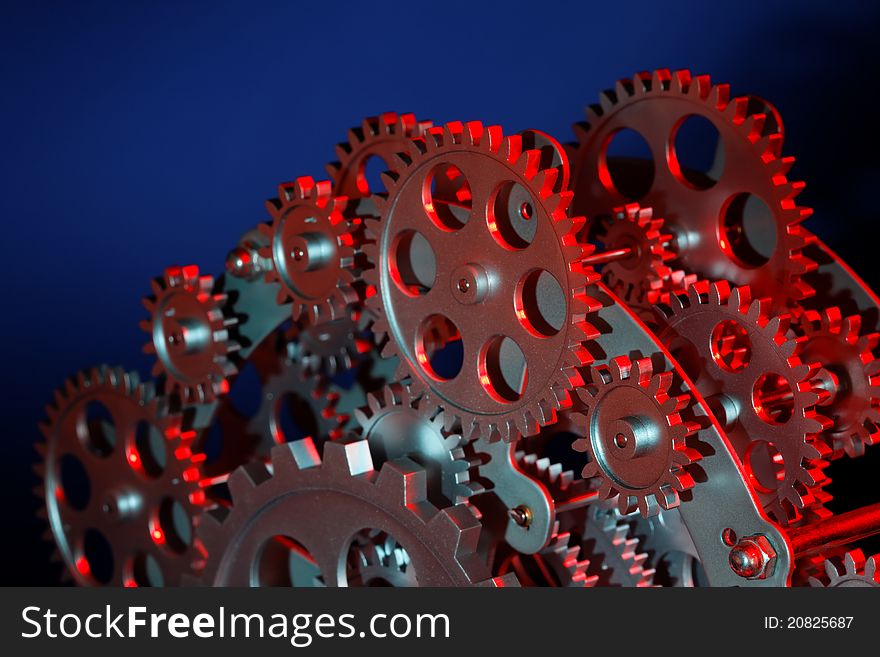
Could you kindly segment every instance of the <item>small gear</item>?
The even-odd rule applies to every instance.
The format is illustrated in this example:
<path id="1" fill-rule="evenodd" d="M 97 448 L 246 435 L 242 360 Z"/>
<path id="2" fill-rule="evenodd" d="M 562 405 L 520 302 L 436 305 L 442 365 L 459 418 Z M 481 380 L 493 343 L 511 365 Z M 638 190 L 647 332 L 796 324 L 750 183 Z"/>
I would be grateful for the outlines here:
<path id="1" fill-rule="evenodd" d="M 260 405 L 256 413 L 247 424 L 247 433 L 258 438 L 257 455 L 265 461 L 274 445 L 310 437 L 320 446 L 326 441 L 342 438 L 343 428 L 348 418 L 337 412 L 338 395 L 331 391 L 329 381 L 321 375 L 310 374 L 299 362 L 290 358 L 284 352 L 277 355 L 278 363 L 276 371 L 266 379 L 263 385 Z"/>
<path id="2" fill-rule="evenodd" d="M 389 586 L 397 588 L 417 587 L 414 569 L 410 558 L 404 547 L 385 532 L 373 529 L 365 533 L 361 531 L 354 539 L 347 558 L 347 571 L 349 575 L 349 585 L 358 587 Z"/>
<path id="3" fill-rule="evenodd" d="M 792 521 L 805 509 L 818 503 L 816 493 L 827 481 L 822 469 L 829 451 L 818 436 L 830 423 L 816 412 L 818 382 L 815 378 L 818 366 L 801 361 L 804 340 L 787 335 L 790 323 L 789 315 L 767 316 L 765 300 L 752 299 L 748 287 L 731 289 L 725 281 L 712 284 L 701 282 L 690 286 L 687 295 L 670 295 L 667 305 L 658 307 L 659 328 L 658 335 L 707 401 L 731 440 L 765 508 L 781 523 Z"/>
<path id="4" fill-rule="evenodd" d="M 217 507 L 204 513 L 198 533 L 207 555 L 202 581 L 210 585 L 258 586 L 277 581 L 278 551 L 266 547 L 278 543 L 279 536 L 314 562 L 326 586 L 349 586 L 358 578 L 339 568 L 351 551 L 352 538 L 365 528 L 383 531 L 404 547 L 411 561 L 416 582 L 421 586 L 510 585 L 514 578 L 491 578 L 488 568 L 476 554 L 482 524 L 470 506 L 458 505 L 439 510 L 427 501 L 425 471 L 408 458 L 383 464 L 381 471 L 374 470 L 367 441 L 361 440 L 326 443 L 322 459 L 311 439 L 276 446 L 271 453 L 271 473 L 262 463 L 251 463 L 235 471 L 228 480 L 232 507 Z M 286 564 L 289 558 L 286 553 L 279 562 Z"/>
<path id="5" fill-rule="evenodd" d="M 860 335 L 861 318 L 857 315 L 842 318 L 839 308 L 833 307 L 822 311 L 806 310 L 798 319 L 798 330 L 806 339 L 800 358 L 807 362 L 818 362 L 821 368 L 818 378 L 825 381 L 829 394 L 818 403 L 823 413 L 832 421 L 832 427 L 822 435 L 829 443 L 835 457 L 845 454 L 851 457 L 863 456 L 866 447 L 874 444 L 880 434 L 880 362 L 874 356 L 874 351 L 880 341 L 880 335 L 873 333 Z"/>
<path id="6" fill-rule="evenodd" d="M 364 198 L 370 196 L 371 192 L 366 169 L 371 158 L 377 157 L 386 165 L 385 169 L 391 169 L 396 155 L 402 152 L 412 152 L 413 146 L 410 138 L 421 137 L 433 124 L 429 121 L 418 121 L 412 113 L 399 114 L 387 112 L 378 116 L 365 119 L 360 127 L 353 128 L 349 131 L 348 140 L 337 145 L 336 152 L 339 160 L 328 165 L 327 169 L 333 182 L 334 191 L 337 195 L 352 198 Z"/>
<path id="7" fill-rule="evenodd" d="M 591 380 L 577 393 L 586 410 L 574 415 L 579 437 L 573 444 L 575 450 L 586 453 L 589 459 L 581 474 L 585 478 L 596 478 L 599 483 L 599 499 L 616 498 L 620 513 L 625 514 L 638 510 L 646 517 L 680 505 L 680 495 L 694 487 L 693 467 L 702 457 L 689 441 L 700 426 L 686 415 L 690 400 L 688 395 L 669 395 L 674 381 L 672 372 L 655 372 L 650 359 L 642 358 L 633 361 L 621 355 L 605 365 L 591 368 Z"/>
<path id="8" fill-rule="evenodd" d="M 632 536 L 638 540 L 641 551 L 649 555 L 646 564 L 654 570 L 654 583 L 666 587 L 709 587 L 708 579 L 690 532 L 684 523 L 678 509 L 673 509 L 649 518 L 638 516 L 627 516 L 626 521 L 630 524 Z"/>
<path id="9" fill-rule="evenodd" d="M 798 224 L 812 213 L 794 201 L 805 185 L 786 179 L 794 159 L 780 155 L 783 138 L 781 127 L 766 102 L 746 97 L 729 98 L 729 85 L 711 83 L 709 76 L 693 76 L 688 72 L 663 69 L 619 81 L 614 89 L 600 95 L 600 104 L 588 107 L 586 123 L 575 125 L 579 145 L 573 158 L 575 199 L 572 211 L 592 218 L 606 214 L 613 208 L 631 200 L 650 207 L 666 219 L 666 228 L 676 236 L 677 265 L 702 278 L 731 280 L 737 285 L 749 284 L 756 296 L 771 298 L 777 310 L 812 295 L 813 291 L 801 278 L 816 265 L 801 252 L 814 238 Z M 679 160 L 676 137 L 691 116 L 710 123 L 719 136 L 719 156 L 707 174 L 692 170 Z M 607 153 L 613 137 L 625 128 L 639 134 L 650 148 L 653 161 L 616 160 Z M 767 225 L 767 235 L 753 228 L 762 223 Z"/>
<path id="10" fill-rule="evenodd" d="M 241 346 L 233 337 L 238 320 L 231 312 L 226 294 L 215 292 L 214 278 L 200 275 L 198 266 L 168 267 L 163 276 L 152 282 L 153 295 L 144 299 L 144 304 L 151 317 L 141 322 L 141 328 L 149 334 L 151 339 L 144 347 L 144 352 L 158 357 L 151 373 L 164 377 L 166 393 L 180 396 L 184 404 L 208 403 L 229 390 L 229 379 L 238 369 L 235 354 Z"/>
<path id="11" fill-rule="evenodd" d="M 291 342 L 291 358 L 298 361 L 303 370 L 311 374 L 316 373 L 331 377 L 354 367 L 359 357 L 373 348 L 372 344 L 363 334 L 358 316 L 348 316 L 312 325 L 305 324 L 297 327 L 295 340 Z M 353 315 L 361 314 L 356 311 Z"/>
<path id="12" fill-rule="evenodd" d="M 278 304 L 291 303 L 293 320 L 315 324 L 346 317 L 360 301 L 357 283 L 359 232 L 360 220 L 346 216 L 347 199 L 333 196 L 330 181 L 315 182 L 311 177 L 299 177 L 294 182 L 280 185 L 277 198 L 266 202 L 273 221 L 259 225 L 260 232 L 269 240 L 269 245 L 259 248 L 259 256 L 273 265 L 265 275 L 266 282 L 279 284 Z"/>
<path id="13" fill-rule="evenodd" d="M 857 549 L 846 553 L 841 562 L 836 559 L 826 559 L 824 564 L 825 576 L 813 576 L 809 578 L 809 585 L 815 587 L 880 587 L 880 570 L 878 566 L 879 554 L 866 559 L 861 550 Z"/>
<path id="14" fill-rule="evenodd" d="M 166 399 L 156 396 L 152 385 L 139 383 L 137 375 L 117 368 L 101 367 L 79 373 L 56 392 L 54 402 L 47 407 L 48 421 L 40 427 L 47 441 L 36 446 L 43 460 L 35 469 L 44 482 L 36 491 L 46 502 L 45 515 L 62 559 L 70 574 L 79 585 L 144 586 L 177 585 L 183 575 L 196 573 L 200 559 L 192 529 L 206 499 L 200 485 L 202 455 L 191 450 L 195 432 L 188 429 L 183 416 L 169 411 Z"/>
<path id="15" fill-rule="evenodd" d="M 448 426 L 458 423 L 467 439 L 479 436 L 510 442 L 556 420 L 556 412 L 571 405 L 570 391 L 581 383 L 577 369 L 590 359 L 584 343 L 598 334 L 587 318 L 602 305 L 586 296 L 585 286 L 599 277 L 578 264 L 587 247 L 574 241 L 583 219 L 572 219 L 565 213 L 572 196 L 567 191 L 553 192 L 560 168 L 540 169 L 541 151 L 523 150 L 521 135 L 504 137 L 500 129 L 474 122 L 429 129 L 423 139 L 413 140 L 417 152 L 397 158 L 393 171 L 387 174 L 388 194 L 373 197 L 380 217 L 367 223 L 370 236 L 376 239 L 363 248 L 373 266 L 363 274 L 376 293 L 367 296 L 367 307 L 377 318 L 373 328 L 380 339 L 387 337 L 382 354 L 401 356 L 398 379 L 411 377 L 414 394 L 424 396 L 423 404 L 444 409 Z M 435 349 L 436 327 L 450 337 L 448 349 Z M 457 349 L 460 357 L 442 355 Z"/>
<path id="16" fill-rule="evenodd" d="M 470 461 L 465 454 L 462 435 L 446 431 L 442 410 L 427 416 L 423 415 L 419 399 L 413 397 L 405 385 L 393 383 L 367 396 L 367 406 L 355 410 L 355 417 L 360 426 L 360 435 L 369 442 L 373 462 L 378 466 L 385 462 L 407 457 L 419 464 L 426 472 L 429 500 L 437 506 L 462 503 L 483 489 L 480 485 L 470 480 L 470 474 L 478 464 Z"/>
<path id="17" fill-rule="evenodd" d="M 663 220 L 654 216 L 651 208 L 644 207 L 631 203 L 613 210 L 610 216 L 606 215 L 597 221 L 592 238 L 600 242 L 604 251 L 613 252 L 628 248 L 630 255 L 622 259 L 609 262 L 602 268 L 602 276 L 606 283 L 620 298 L 631 306 L 646 307 L 657 302 L 662 292 L 674 289 L 673 285 L 684 277 L 684 272 L 673 272 L 668 264 L 676 255 L 666 247 L 672 236 L 663 235 Z"/>
<path id="18" fill-rule="evenodd" d="M 547 547 L 535 554 L 529 555 L 519 553 L 505 546 L 500 547 L 500 553 L 496 555 L 497 564 L 493 570 L 498 577 L 513 572 L 522 586 L 529 587 L 562 587 L 585 588 L 596 586 L 599 576 L 588 574 L 589 561 L 580 559 L 582 551 L 580 545 L 571 545 L 572 537 L 568 532 L 554 535 Z"/>
<path id="19" fill-rule="evenodd" d="M 561 531 L 571 532 L 573 541 L 581 547 L 581 557 L 588 560 L 587 575 L 596 579 L 595 586 L 630 587 L 653 587 L 654 570 L 645 566 L 649 557 L 640 547 L 639 540 L 633 536 L 629 524 L 612 508 L 608 508 L 601 505 L 593 505 L 564 515 L 560 520 Z"/>

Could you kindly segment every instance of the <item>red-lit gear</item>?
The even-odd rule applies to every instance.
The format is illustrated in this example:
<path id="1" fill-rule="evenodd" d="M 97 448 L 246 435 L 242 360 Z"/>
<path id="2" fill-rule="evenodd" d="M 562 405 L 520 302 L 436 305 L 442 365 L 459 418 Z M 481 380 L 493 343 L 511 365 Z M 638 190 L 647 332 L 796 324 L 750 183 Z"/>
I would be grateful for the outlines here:
<path id="1" fill-rule="evenodd" d="M 346 317 L 360 300 L 356 281 L 360 220 L 346 217 L 347 199 L 333 195 L 330 181 L 315 182 L 311 177 L 299 177 L 294 182 L 279 185 L 278 198 L 266 202 L 273 221 L 259 225 L 259 230 L 270 242 L 259 250 L 259 255 L 273 265 L 265 275 L 265 281 L 280 285 L 277 300 L 279 304 L 291 303 L 293 321 L 304 321 L 311 325 Z"/>
<path id="2" fill-rule="evenodd" d="M 584 478 L 596 478 L 600 500 L 616 498 L 616 506 L 623 515 L 637 510 L 647 517 L 680 504 L 680 494 L 693 488 L 695 483 L 691 467 L 701 459 L 700 453 L 688 442 L 700 427 L 686 416 L 690 401 L 688 395 L 670 395 L 674 375 L 670 372 L 654 372 L 650 358 L 633 360 L 621 355 L 606 365 L 591 368 L 591 379 L 577 393 L 586 410 L 572 415 L 579 437 L 573 444 L 575 450 L 587 453 L 589 460 L 581 473 Z"/>
<path id="3" fill-rule="evenodd" d="M 40 426 L 46 441 L 35 445 L 43 460 L 35 468 L 43 483 L 35 491 L 45 499 L 46 507 L 41 513 L 48 522 L 61 558 L 69 573 L 79 585 L 144 586 L 178 585 L 181 576 L 198 572 L 200 556 L 192 534 L 206 498 L 200 486 L 203 455 L 192 450 L 192 441 L 196 435 L 182 415 L 170 411 L 167 399 L 155 395 L 152 385 L 139 383 L 136 374 L 104 366 L 79 373 L 55 393 L 54 402 L 47 406 L 48 420 Z"/>
<path id="4" fill-rule="evenodd" d="M 586 319 L 601 305 L 585 295 L 585 285 L 596 277 L 578 264 L 586 249 L 574 239 L 583 220 L 568 217 L 569 191 L 553 192 L 559 168 L 540 169 L 541 151 L 523 150 L 520 135 L 504 136 L 500 128 L 475 123 L 451 123 L 428 131 L 423 139 L 413 140 L 417 155 L 401 155 L 387 177 L 389 193 L 373 197 L 380 217 L 367 225 L 376 241 L 364 247 L 373 266 L 364 273 L 376 293 L 367 299 L 367 306 L 377 317 L 374 327 L 377 337 L 388 337 L 382 354 L 401 356 L 399 378 L 411 377 L 414 394 L 423 394 L 425 407 L 443 407 L 449 423 L 459 422 L 466 437 L 480 435 L 493 440 L 512 441 L 556 420 L 556 412 L 571 405 L 570 391 L 581 383 L 577 368 L 590 360 L 584 342 L 598 334 Z M 432 369 L 429 332 L 437 324 L 455 326 L 450 335 L 460 336 L 463 354 L 460 372 L 449 377 Z M 557 326 L 550 325 L 537 310 L 538 282 L 546 273 L 559 289 Z M 498 362 L 518 350 L 518 376 L 509 381 Z M 434 253 L 434 271 L 425 271 L 426 257 L 412 258 L 413 243 Z"/>
<path id="5" fill-rule="evenodd" d="M 803 510 L 816 505 L 824 498 L 817 490 L 828 482 L 823 471 L 829 451 L 820 438 L 820 433 L 829 427 L 829 421 L 815 410 L 819 399 L 816 363 L 804 363 L 801 358 L 804 340 L 789 335 L 790 315 L 768 316 L 766 300 L 752 299 L 748 287 L 732 288 L 725 282 L 712 283 L 700 282 L 689 287 L 687 295 L 670 295 L 667 304 L 658 308 L 658 335 L 707 401 L 731 440 L 765 509 L 782 523 L 795 520 Z"/>
<path id="6" fill-rule="evenodd" d="M 602 275 L 607 285 L 628 305 L 644 308 L 657 302 L 662 292 L 676 289 L 685 276 L 684 272 L 674 272 L 668 264 L 676 255 L 667 248 L 672 236 L 663 234 L 664 220 L 653 216 L 652 209 L 631 203 L 614 209 L 611 214 L 602 217 L 595 223 L 593 237 L 601 243 L 603 250 L 612 252 L 621 249 L 631 249 L 630 256 L 609 262 L 603 266 Z"/>
<path id="7" fill-rule="evenodd" d="M 728 84 L 712 84 L 708 76 L 692 77 L 688 71 L 660 70 L 620 80 L 614 88 L 601 94 L 599 104 L 587 107 L 587 121 L 574 127 L 580 144 L 573 157 L 575 198 L 572 210 L 590 218 L 607 214 L 612 208 L 633 200 L 650 207 L 666 220 L 666 229 L 676 237 L 677 266 L 702 278 L 731 280 L 736 285 L 750 284 L 756 296 L 771 298 L 776 310 L 812 295 L 813 291 L 800 277 L 816 267 L 801 251 L 813 238 L 798 225 L 812 212 L 794 202 L 804 183 L 789 181 L 786 176 L 795 159 L 779 156 L 784 136 L 767 103 L 746 97 L 730 98 Z M 703 117 L 716 128 L 723 151 L 723 171 L 699 176 L 679 163 L 674 142 L 679 129 L 689 116 Z M 776 246 L 752 244 L 743 226 L 747 195 L 758 197 L 770 210 Z M 653 174 L 647 161 L 611 159 L 606 152 L 615 134 L 624 129 L 635 130 L 647 142 L 653 157 Z M 626 167 L 629 180 L 639 183 L 625 195 L 620 191 L 621 179 L 615 182 L 611 167 Z"/>
<path id="8" fill-rule="evenodd" d="M 496 564 L 492 572 L 499 577 L 513 572 L 522 587 L 558 587 L 587 588 L 595 586 L 599 580 L 598 576 L 587 572 L 590 566 L 589 560 L 582 559 L 582 547 L 573 541 L 569 533 L 564 532 L 556 534 L 545 548 L 534 554 L 521 554 L 504 545 L 499 546 L 499 554 L 495 556 Z"/>
<path id="9" fill-rule="evenodd" d="M 375 117 L 367 117 L 360 127 L 352 128 L 349 132 L 347 142 L 338 143 L 336 153 L 339 160 L 326 166 L 333 183 L 335 194 L 352 198 L 364 198 L 379 190 L 371 190 L 366 174 L 367 165 L 371 158 L 376 157 L 384 163 L 386 171 L 392 169 L 396 154 L 402 152 L 414 154 L 411 138 L 420 137 L 433 125 L 430 121 L 418 121 L 412 113 L 400 114 L 387 112 Z"/>
<path id="10" fill-rule="evenodd" d="M 832 426 L 823 435 L 836 457 L 846 454 L 852 457 L 863 456 L 866 447 L 874 444 L 880 434 L 880 363 L 873 355 L 880 339 L 877 332 L 860 335 L 861 319 L 857 314 L 844 318 L 838 308 L 832 307 L 820 312 L 812 310 L 804 311 L 798 319 L 798 330 L 806 338 L 801 357 L 804 361 L 818 363 L 821 367 L 818 377 L 829 393 L 819 404 L 823 414 L 831 420 Z"/>
<path id="11" fill-rule="evenodd" d="M 151 339 L 144 347 L 144 352 L 156 355 L 157 359 L 152 371 L 153 376 L 164 376 L 166 393 L 179 395 L 184 404 L 208 403 L 229 390 L 229 380 L 238 370 L 235 354 L 241 346 L 233 337 L 238 320 L 231 311 L 227 295 L 215 291 L 214 278 L 200 274 L 196 265 L 182 267 L 168 267 L 163 277 L 152 280 L 153 295 L 144 299 L 144 305 L 150 314 L 149 319 L 141 321 L 141 328 L 149 334 Z"/>
<path id="12" fill-rule="evenodd" d="M 824 567 L 825 571 L 824 576 L 820 575 L 809 577 L 809 583 L 811 587 L 880 587 L 880 569 L 878 565 L 880 555 L 875 555 L 866 559 L 860 548 L 846 553 L 842 560 L 833 558 L 825 560 Z"/>

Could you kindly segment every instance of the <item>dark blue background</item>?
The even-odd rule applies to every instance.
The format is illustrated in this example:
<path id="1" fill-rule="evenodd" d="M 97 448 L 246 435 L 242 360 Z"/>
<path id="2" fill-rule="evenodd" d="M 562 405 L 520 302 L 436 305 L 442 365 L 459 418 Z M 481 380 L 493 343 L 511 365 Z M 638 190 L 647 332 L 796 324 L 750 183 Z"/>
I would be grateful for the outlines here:
<path id="1" fill-rule="evenodd" d="M 3 245 L 3 433 L 0 442 L 6 535 L 3 577 L 8 583 L 52 582 L 28 490 L 36 482 L 29 470 L 36 423 L 51 392 L 70 372 L 102 361 L 147 370 L 138 323 L 149 279 L 171 263 L 195 263 L 211 272 L 220 272 L 225 254 L 243 230 L 266 218 L 263 205 L 278 183 L 305 174 L 321 177 L 338 141 L 365 116 L 388 110 L 410 111 L 436 122 L 476 119 L 503 125 L 509 132 L 535 126 L 568 141 L 571 123 L 582 118 L 582 106 L 618 78 L 649 67 L 684 67 L 733 84 L 734 93 L 756 93 L 776 103 L 786 120 L 788 153 L 799 157 L 794 174 L 809 182 L 803 200 L 817 210 L 809 224 L 871 281 L 877 284 L 875 187 L 878 177 L 876 104 L 868 100 L 875 86 L 877 10 L 856 2 L 578 2 L 432 3 L 269 2 L 228 3 L 198 2 L 4 2 L 0 11 L 0 210 Z"/>

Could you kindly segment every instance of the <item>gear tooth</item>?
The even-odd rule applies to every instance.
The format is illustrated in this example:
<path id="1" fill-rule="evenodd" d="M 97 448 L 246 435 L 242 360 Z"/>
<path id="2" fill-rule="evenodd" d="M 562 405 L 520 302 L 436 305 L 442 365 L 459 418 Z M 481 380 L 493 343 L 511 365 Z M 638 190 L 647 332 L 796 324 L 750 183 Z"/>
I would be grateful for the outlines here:
<path id="1" fill-rule="evenodd" d="M 401 490 L 403 493 L 403 503 L 408 506 L 426 502 L 427 498 L 427 484 L 425 470 L 409 459 L 405 458 L 400 460 L 386 462 L 379 473 L 375 484 L 379 490 L 388 491 L 389 496 L 399 497 Z"/>
<path id="2" fill-rule="evenodd" d="M 262 463 L 255 462 L 244 465 L 232 472 L 228 478 L 227 483 L 234 503 L 236 499 L 242 499 L 246 497 L 249 491 L 269 479 L 271 475 Z"/>

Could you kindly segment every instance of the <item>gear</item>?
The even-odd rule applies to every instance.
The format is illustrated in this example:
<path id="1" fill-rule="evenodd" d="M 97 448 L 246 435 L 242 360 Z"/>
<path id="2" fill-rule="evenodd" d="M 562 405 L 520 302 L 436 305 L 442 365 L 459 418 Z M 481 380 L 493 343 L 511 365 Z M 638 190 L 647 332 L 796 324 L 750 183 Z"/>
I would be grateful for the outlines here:
<path id="1" fill-rule="evenodd" d="M 359 357 L 372 349 L 373 345 L 363 336 L 363 332 L 359 327 L 360 322 L 358 317 L 343 317 L 338 319 L 311 325 L 304 325 L 297 327 L 296 338 L 291 344 L 292 349 L 291 358 L 298 361 L 303 370 L 311 374 L 316 373 L 331 377 L 354 367 Z"/>
<path id="2" fill-rule="evenodd" d="M 373 586 L 391 586 L 396 588 L 415 587 L 417 582 L 411 560 L 407 552 L 395 539 L 384 532 L 373 529 L 366 533 L 360 532 L 355 538 L 349 551 L 347 565 L 350 586 L 368 587 Z"/>
<path id="3" fill-rule="evenodd" d="M 709 586 L 708 580 L 689 530 L 684 523 L 678 510 L 673 509 L 649 518 L 638 516 L 627 516 L 626 521 L 630 523 L 632 536 L 639 541 L 640 549 L 649 556 L 647 562 L 655 572 L 653 580 L 656 584 L 667 587 L 702 587 Z"/>
<path id="4" fill-rule="evenodd" d="M 202 581 L 215 585 L 259 585 L 277 581 L 278 551 L 267 547 L 278 543 L 279 537 L 312 558 L 326 586 L 345 586 L 355 583 L 357 575 L 351 578 L 338 567 L 350 552 L 353 537 L 365 528 L 383 531 L 404 546 L 413 566 L 415 580 L 421 586 L 503 585 L 513 583 L 512 578 L 493 579 L 475 552 L 481 529 L 479 519 L 467 504 L 439 510 L 427 501 L 425 471 L 408 458 L 384 464 L 381 471 L 374 470 L 366 440 L 326 443 L 322 460 L 313 441 L 307 439 L 274 447 L 271 454 L 272 473 L 261 463 L 251 463 L 233 472 L 228 482 L 232 500 L 232 508 L 218 507 L 205 513 L 198 532 L 207 554 Z M 280 563 L 288 563 L 289 555 L 285 553 Z"/>
<path id="5" fill-rule="evenodd" d="M 208 403 L 229 390 L 229 378 L 237 372 L 235 354 L 240 347 L 233 334 L 239 320 L 231 314 L 226 294 L 214 292 L 214 278 L 200 275 L 198 266 L 168 267 L 163 276 L 152 282 L 153 295 L 144 299 L 144 304 L 151 317 L 141 322 L 141 326 L 152 338 L 144 347 L 144 353 L 157 355 L 157 360 L 152 371 L 153 375 L 164 377 L 166 393 L 180 396 L 184 404 Z"/>
<path id="6" fill-rule="evenodd" d="M 825 577 L 815 576 L 809 578 L 809 585 L 815 587 L 880 587 L 880 570 L 878 566 L 879 554 L 866 559 L 861 550 L 857 549 L 845 554 L 842 563 L 836 559 L 826 559 L 825 564 Z"/>
<path id="7" fill-rule="evenodd" d="M 274 445 L 310 437 L 320 446 L 326 441 L 342 438 L 343 428 L 348 418 L 337 413 L 338 395 L 331 391 L 329 382 L 323 376 L 311 374 L 303 368 L 301 363 L 290 358 L 285 353 L 279 353 L 277 372 L 267 378 L 263 386 L 260 407 L 247 426 L 247 433 L 258 438 L 257 454 L 263 459 L 268 458 L 271 449 Z"/>
<path id="8" fill-rule="evenodd" d="M 607 508 L 600 505 L 594 505 L 563 515 L 560 521 L 560 530 L 570 532 L 576 544 L 580 545 L 582 557 L 589 560 L 587 575 L 596 579 L 595 586 L 630 587 L 653 587 L 654 569 L 644 568 L 649 555 L 640 549 L 639 540 L 632 536 L 629 525 L 613 508 Z"/>
<path id="9" fill-rule="evenodd" d="M 679 267 L 702 278 L 731 280 L 738 285 L 749 284 L 758 297 L 770 297 L 777 310 L 814 293 L 801 277 L 816 265 L 801 252 L 814 238 L 798 225 L 812 213 L 794 202 L 804 183 L 789 181 L 786 176 L 795 159 L 779 156 L 783 140 L 781 128 L 768 112 L 768 103 L 745 97 L 729 98 L 729 85 L 711 83 L 708 76 L 691 77 L 690 72 L 661 70 L 618 81 L 616 88 L 600 95 L 600 104 L 587 108 L 587 122 L 574 126 L 580 144 L 573 158 L 575 173 L 573 212 L 591 217 L 607 214 L 611 208 L 634 200 L 665 217 L 667 230 L 675 235 Z M 713 126 L 719 137 L 719 154 L 712 169 L 706 173 L 694 171 L 679 161 L 676 138 L 689 117 L 699 117 Z M 614 135 L 625 129 L 635 131 L 648 143 L 654 162 L 615 159 L 607 153 Z M 767 235 L 755 226 L 765 222 Z"/>
<path id="10" fill-rule="evenodd" d="M 336 151 L 339 161 L 328 164 L 327 169 L 333 181 L 334 191 L 337 195 L 352 198 L 362 198 L 369 197 L 371 193 L 370 186 L 366 173 L 367 165 L 371 158 L 377 157 L 386 165 L 385 169 L 391 169 L 396 155 L 402 152 L 412 153 L 413 147 L 411 138 L 420 137 L 433 125 L 430 121 L 419 121 L 410 113 L 398 115 L 390 111 L 375 117 L 370 117 L 364 120 L 361 127 L 350 129 L 348 141 L 337 144 Z"/>
<path id="11" fill-rule="evenodd" d="M 279 284 L 278 304 L 291 303 L 293 320 L 315 324 L 346 317 L 360 300 L 356 285 L 360 220 L 346 217 L 347 202 L 344 197 L 334 197 L 331 192 L 331 182 L 325 181 L 315 182 L 311 177 L 299 177 L 292 183 L 279 185 L 278 198 L 267 202 L 267 208 L 272 217 L 272 222 L 259 225 L 259 230 L 269 241 L 269 245 L 259 249 L 259 256 L 273 265 L 265 275 L 266 282 Z"/>
<path id="12" fill-rule="evenodd" d="M 428 131 L 422 140 L 413 140 L 417 153 L 400 156 L 387 178 L 388 194 L 374 197 L 380 218 L 367 224 L 376 241 L 364 249 L 374 267 L 364 273 L 376 294 L 367 297 L 367 306 L 377 317 L 374 329 L 379 337 L 388 336 L 383 353 L 401 356 L 399 379 L 411 377 L 414 394 L 423 395 L 425 407 L 443 407 L 449 427 L 458 422 L 467 439 L 478 436 L 510 442 L 556 420 L 556 412 L 571 405 L 570 391 L 581 383 L 577 368 L 590 359 L 583 343 L 598 334 L 586 318 L 601 305 L 585 296 L 585 285 L 597 277 L 577 264 L 587 248 L 574 240 L 583 219 L 570 219 L 566 213 L 571 193 L 552 191 L 559 175 L 559 168 L 539 169 L 540 151 L 522 150 L 520 135 L 503 137 L 501 129 L 476 123 L 451 123 Z M 437 326 L 451 338 L 445 350 L 433 348 Z"/>
<path id="13" fill-rule="evenodd" d="M 818 367 L 801 361 L 804 339 L 787 336 L 790 320 L 788 315 L 768 317 L 764 300 L 752 300 L 748 287 L 731 289 L 725 281 L 712 284 L 703 282 L 691 285 L 687 295 L 670 295 L 668 304 L 659 308 L 658 315 L 661 325 L 658 334 L 713 410 L 732 442 L 765 508 L 780 522 L 788 523 L 804 509 L 818 503 L 812 489 L 828 483 L 822 470 L 829 450 L 819 438 L 819 433 L 828 428 L 828 420 L 816 412 L 815 407 L 820 398 L 815 377 Z"/>
<path id="14" fill-rule="evenodd" d="M 588 575 L 589 561 L 580 559 L 581 549 L 580 545 L 571 545 L 571 537 L 569 533 L 556 534 L 547 547 L 533 555 L 521 554 L 505 546 L 500 547 L 501 552 L 496 556 L 497 564 L 493 571 L 499 576 L 514 573 L 522 586 L 543 587 L 565 587 L 588 588 L 596 585 L 599 578 L 595 575 Z"/>
<path id="15" fill-rule="evenodd" d="M 628 305 L 644 308 L 658 302 L 661 292 L 676 289 L 672 286 L 685 276 L 684 272 L 673 272 L 667 263 L 676 255 L 666 247 L 671 237 L 663 234 L 663 220 L 653 216 L 652 209 L 633 203 L 613 209 L 612 215 L 602 217 L 596 222 L 594 238 L 601 243 L 605 251 L 612 252 L 622 249 L 630 249 L 631 256 L 605 264 L 602 273 L 605 283 Z"/>
<path id="16" fill-rule="evenodd" d="M 872 354 L 880 341 L 878 333 L 860 335 L 861 318 L 857 315 L 842 318 L 839 308 L 832 307 L 821 312 L 808 310 L 799 317 L 798 330 L 806 339 L 800 358 L 807 362 L 817 362 L 823 368 L 819 375 L 820 381 L 825 380 L 829 393 L 819 404 L 822 411 L 832 422 L 832 426 L 824 435 L 836 457 L 846 454 L 851 457 L 863 456 L 866 446 L 875 444 L 880 434 L 880 363 Z"/>
<path id="17" fill-rule="evenodd" d="M 361 436 L 368 441 L 373 461 L 377 466 L 406 456 L 419 464 L 426 472 L 429 501 L 438 506 L 461 503 L 482 490 L 481 486 L 470 480 L 470 473 L 478 464 L 468 460 L 462 447 L 463 436 L 445 430 L 442 410 L 430 416 L 422 415 L 420 400 L 412 396 L 407 387 L 399 383 L 395 383 L 367 396 L 367 406 L 356 410 L 355 417 L 359 424 Z"/>
<path id="18" fill-rule="evenodd" d="M 599 483 L 599 499 L 615 499 L 622 515 L 638 510 L 647 517 L 680 504 L 680 494 L 694 488 L 693 467 L 702 457 L 689 442 L 700 426 L 686 416 L 690 401 L 687 395 L 669 395 L 674 380 L 671 372 L 655 372 L 650 359 L 643 358 L 632 361 L 627 357 L 622 356 L 612 359 L 608 365 L 591 368 L 591 382 L 577 392 L 587 411 L 574 415 L 579 437 L 573 444 L 574 449 L 586 453 L 589 459 L 581 474 L 585 478 L 596 478 Z"/>
<path id="19" fill-rule="evenodd" d="M 79 585 L 144 586 L 176 585 L 184 574 L 196 573 L 199 556 L 193 536 L 193 524 L 206 499 L 200 487 L 202 455 L 191 451 L 194 436 L 181 415 L 169 412 L 167 400 L 156 396 L 152 385 L 139 383 L 136 375 L 116 368 L 100 367 L 80 373 L 55 394 L 54 402 L 47 407 L 48 421 L 40 427 L 47 441 L 36 445 L 43 460 L 35 469 L 44 482 L 37 492 L 46 502 L 46 517 L 62 559 L 71 576 Z"/>

